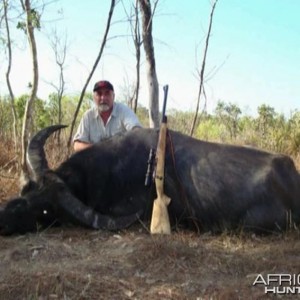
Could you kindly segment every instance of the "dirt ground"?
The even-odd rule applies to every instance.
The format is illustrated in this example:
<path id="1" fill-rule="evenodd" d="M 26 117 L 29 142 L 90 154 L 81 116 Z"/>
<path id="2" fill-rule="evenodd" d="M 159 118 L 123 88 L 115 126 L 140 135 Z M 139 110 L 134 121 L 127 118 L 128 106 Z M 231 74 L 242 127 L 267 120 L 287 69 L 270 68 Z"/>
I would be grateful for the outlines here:
<path id="1" fill-rule="evenodd" d="M 168 236 L 151 236 L 147 229 L 147 224 L 138 224 L 126 230 L 118 232 L 95 231 L 79 228 L 51 228 L 42 232 L 22 236 L 0 237 L 0 300 L 29 299 L 177 299 L 268 299 L 277 297 L 270 294 L 265 294 L 263 285 L 252 286 L 259 273 L 265 277 L 269 274 L 300 274 L 300 231 L 296 230 L 278 235 L 263 236 L 241 233 L 237 234 L 227 233 L 220 235 L 202 234 L 180 231 Z M 5 200 L 17 190 L 16 179 L 0 176 L 0 201 Z M 300 294 L 280 295 L 283 299 L 300 298 Z"/>
<path id="2" fill-rule="evenodd" d="M 151 236 L 143 229 L 138 226 L 130 230 L 114 233 L 85 230 L 77 228 L 52 229 L 41 233 L 22 236 L 0 238 L 0 299 L 152 299 L 267 299 L 272 297 L 264 294 L 264 289 L 261 285 L 252 286 L 257 274 L 298 274 L 300 269 L 300 247 L 299 234 L 291 233 L 280 236 L 259 237 L 224 234 L 220 236 L 212 236 L 208 234 L 198 235 L 188 232 L 175 233 L 170 236 Z M 284 295 L 283 299 L 296 299 L 297 295 Z"/>

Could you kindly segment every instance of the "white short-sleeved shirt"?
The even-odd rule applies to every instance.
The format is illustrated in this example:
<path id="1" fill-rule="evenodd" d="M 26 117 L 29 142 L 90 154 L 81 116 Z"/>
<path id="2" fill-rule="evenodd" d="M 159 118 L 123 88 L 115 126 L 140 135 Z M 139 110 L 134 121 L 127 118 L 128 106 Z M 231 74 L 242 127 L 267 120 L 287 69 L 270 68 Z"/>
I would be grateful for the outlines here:
<path id="1" fill-rule="evenodd" d="M 85 112 L 80 122 L 79 126 L 75 135 L 74 134 L 73 142 L 78 141 L 89 143 L 96 143 L 102 140 L 110 137 L 116 134 L 125 132 L 130 130 L 134 127 L 142 127 L 137 117 L 131 109 L 124 104 L 115 102 L 113 108 L 111 115 L 105 125 L 102 119 L 99 115 L 98 108 L 96 107 L 92 108 Z"/>

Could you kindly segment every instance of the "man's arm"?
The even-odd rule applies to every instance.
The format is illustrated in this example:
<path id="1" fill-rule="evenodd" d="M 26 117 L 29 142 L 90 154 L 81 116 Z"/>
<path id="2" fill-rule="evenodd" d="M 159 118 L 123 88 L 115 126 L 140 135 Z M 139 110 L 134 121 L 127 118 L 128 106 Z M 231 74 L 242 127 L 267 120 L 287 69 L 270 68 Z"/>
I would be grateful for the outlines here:
<path id="1" fill-rule="evenodd" d="M 92 146 L 92 144 L 90 143 L 82 142 L 78 140 L 77 140 L 73 142 L 75 143 L 74 144 L 73 147 L 75 152 L 77 152 L 83 150 Z"/>
<path id="2" fill-rule="evenodd" d="M 88 114 L 89 112 L 88 110 L 83 116 L 77 129 L 77 131 L 74 136 L 73 139 L 73 148 L 75 152 L 77 152 L 85 149 L 91 146 L 92 144 L 89 138 L 89 127 L 90 119 Z"/>
<path id="3" fill-rule="evenodd" d="M 142 128 L 142 126 L 137 116 L 128 106 L 124 105 L 123 104 L 122 111 L 122 118 L 121 116 L 123 124 L 127 131 L 138 128 Z"/>

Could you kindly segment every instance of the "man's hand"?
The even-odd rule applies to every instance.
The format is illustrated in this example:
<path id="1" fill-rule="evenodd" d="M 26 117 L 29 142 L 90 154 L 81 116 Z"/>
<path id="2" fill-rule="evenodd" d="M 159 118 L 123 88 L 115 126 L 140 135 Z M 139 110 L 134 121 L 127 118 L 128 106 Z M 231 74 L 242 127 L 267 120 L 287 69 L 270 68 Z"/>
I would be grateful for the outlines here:
<path id="1" fill-rule="evenodd" d="M 74 151 L 77 152 L 83 150 L 92 146 L 92 144 L 90 143 L 82 142 L 78 140 L 77 139 L 74 143 L 73 148 L 74 146 Z"/>

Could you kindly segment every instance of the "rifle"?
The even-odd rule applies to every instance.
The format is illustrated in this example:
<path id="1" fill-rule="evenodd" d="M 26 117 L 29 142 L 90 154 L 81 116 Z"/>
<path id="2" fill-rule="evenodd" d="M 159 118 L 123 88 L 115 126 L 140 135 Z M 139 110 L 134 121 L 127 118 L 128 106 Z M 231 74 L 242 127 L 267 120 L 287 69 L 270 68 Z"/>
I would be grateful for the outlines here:
<path id="1" fill-rule="evenodd" d="M 165 114 L 167 98 L 168 90 L 168 85 L 163 87 L 164 91 L 164 98 L 162 114 L 162 118 L 159 135 L 158 143 L 156 153 L 156 162 L 155 181 L 157 197 L 154 201 L 150 229 L 151 234 L 170 234 L 171 230 L 168 212 L 167 207 L 171 200 L 169 197 L 164 194 L 164 181 L 165 153 L 166 146 L 167 124 L 167 117 Z"/>

